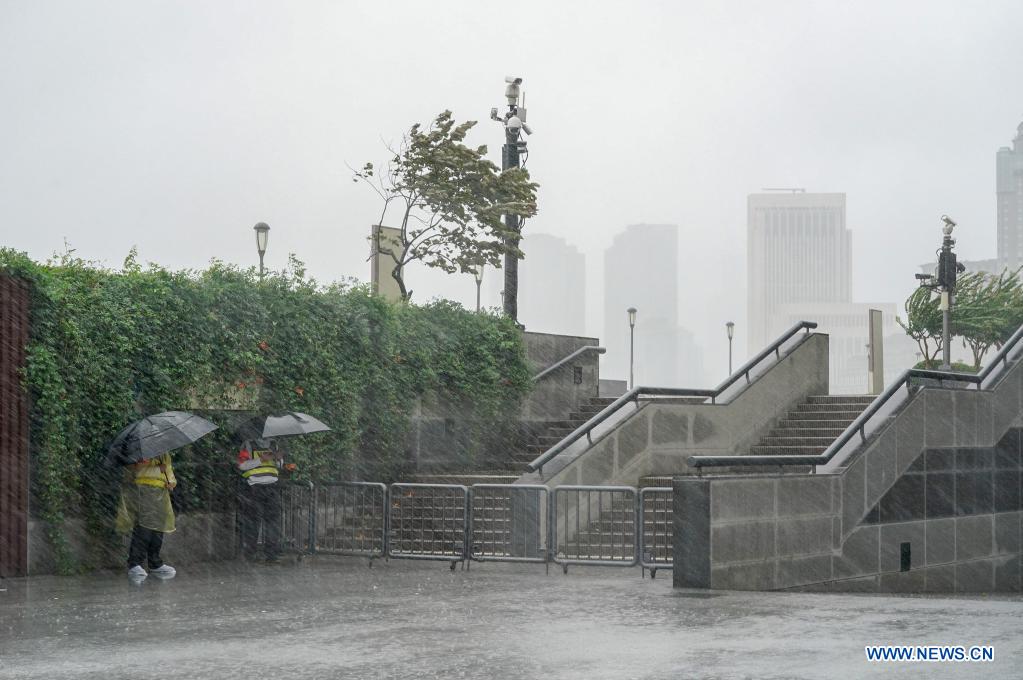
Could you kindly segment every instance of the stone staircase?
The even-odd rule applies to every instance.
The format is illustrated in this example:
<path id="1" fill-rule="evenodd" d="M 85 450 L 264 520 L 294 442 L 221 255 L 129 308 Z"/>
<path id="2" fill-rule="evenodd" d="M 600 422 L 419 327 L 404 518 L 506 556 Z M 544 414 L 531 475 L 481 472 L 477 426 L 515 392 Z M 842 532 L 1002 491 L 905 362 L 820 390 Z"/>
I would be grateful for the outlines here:
<path id="1" fill-rule="evenodd" d="M 635 524 L 632 518 L 632 503 L 625 499 L 616 499 L 601 514 L 578 532 L 561 542 L 557 550 L 567 556 L 611 560 L 623 560 L 632 556 L 635 537 Z M 648 498 L 641 520 L 648 560 L 668 561 L 672 560 L 672 545 L 671 541 L 673 517 L 671 495 L 666 493 L 662 498 Z"/>
<path id="2" fill-rule="evenodd" d="M 480 466 L 482 471 L 469 474 L 412 474 L 405 481 L 435 484 L 461 484 L 469 486 L 475 483 L 513 483 L 521 475 L 527 471 L 526 466 L 536 458 L 561 441 L 614 401 L 616 398 L 591 398 L 578 405 L 578 410 L 569 413 L 567 420 L 545 422 L 545 427 L 538 436 L 523 449 L 510 451 L 504 459 L 497 461 L 489 461 Z"/>
<path id="3" fill-rule="evenodd" d="M 807 401 L 798 405 L 794 411 L 790 411 L 759 443 L 751 448 L 751 455 L 815 455 L 823 453 L 835 440 L 863 411 L 874 399 L 874 395 L 823 395 L 808 397 Z"/>
<path id="4" fill-rule="evenodd" d="M 547 429 L 537 438 L 535 442 L 527 446 L 525 451 L 512 453 L 507 461 L 517 470 L 525 471 L 525 466 L 537 457 L 561 441 L 567 436 L 583 425 L 591 418 L 616 400 L 616 398 L 591 398 L 577 406 L 579 410 L 569 413 L 568 420 L 550 423 Z"/>
<path id="5" fill-rule="evenodd" d="M 862 412 L 874 399 L 874 395 L 821 395 L 810 397 L 787 414 L 750 452 L 754 455 L 814 455 L 823 453 Z M 665 503 L 652 502 L 645 506 L 643 520 L 646 544 L 652 547 L 651 553 L 654 559 L 671 559 L 672 514 L 670 500 Z M 609 518 L 602 517 L 598 525 L 589 527 L 569 547 L 580 549 L 595 540 L 599 540 L 599 535 L 608 525 Z M 639 479 L 639 487 L 672 487 L 671 476 L 648 476 Z M 747 473 L 761 471 L 760 467 L 733 467 L 730 472 Z M 809 467 L 791 465 L 786 471 L 805 472 Z M 777 466 L 765 467 L 766 471 L 777 471 Z"/>

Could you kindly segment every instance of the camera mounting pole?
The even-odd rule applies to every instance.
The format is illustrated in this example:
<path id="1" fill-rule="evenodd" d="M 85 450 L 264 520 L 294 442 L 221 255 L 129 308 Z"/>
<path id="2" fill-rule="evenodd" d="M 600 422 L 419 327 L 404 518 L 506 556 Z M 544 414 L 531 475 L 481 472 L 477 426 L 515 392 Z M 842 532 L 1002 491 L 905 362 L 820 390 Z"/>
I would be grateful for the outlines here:
<path id="1" fill-rule="evenodd" d="M 531 135 L 532 131 L 526 123 L 526 109 L 519 106 L 521 78 L 508 75 L 505 79 L 507 85 L 505 95 L 508 102 L 508 109 L 503 117 L 499 115 L 496 107 L 491 109 L 491 119 L 503 124 L 505 132 L 505 143 L 502 149 L 502 171 L 520 167 L 520 154 L 527 151 L 526 142 L 521 139 L 521 132 Z M 518 258 L 509 252 L 504 255 L 504 276 L 503 309 L 505 314 L 517 323 Z M 513 214 L 505 214 L 505 224 L 510 234 L 506 241 L 509 246 L 517 248 L 521 238 L 521 226 L 518 216 Z"/>
<path id="2" fill-rule="evenodd" d="M 938 285 L 941 291 L 942 331 L 943 360 L 941 370 L 951 370 L 951 310 L 954 302 L 957 274 L 965 269 L 964 265 L 959 264 L 953 251 L 956 242 L 952 237 L 952 232 L 956 224 L 948 215 L 943 215 L 943 241 L 939 256 L 937 276 Z"/>

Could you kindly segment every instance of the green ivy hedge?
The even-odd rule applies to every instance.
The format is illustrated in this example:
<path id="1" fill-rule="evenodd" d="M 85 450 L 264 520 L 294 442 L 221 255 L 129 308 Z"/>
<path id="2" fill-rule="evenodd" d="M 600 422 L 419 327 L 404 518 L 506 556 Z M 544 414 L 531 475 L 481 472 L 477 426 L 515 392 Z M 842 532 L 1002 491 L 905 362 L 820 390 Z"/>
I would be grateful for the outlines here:
<path id="1" fill-rule="evenodd" d="M 121 271 L 111 271 L 69 255 L 42 265 L 15 251 L 0 248 L 0 271 L 32 283 L 31 332 L 24 383 L 31 396 L 31 445 L 35 515 L 46 522 L 61 571 L 74 570 L 63 529 L 65 517 L 84 516 L 93 536 L 109 534 L 111 500 L 116 496 L 117 476 L 102 464 L 108 442 L 125 425 L 144 414 L 187 407 L 197 401 L 229 403 L 243 396 L 261 411 L 292 410 L 313 413 L 331 426 L 334 432 L 290 440 L 289 453 L 306 479 L 368 478 L 387 481 L 399 476 L 406 464 L 405 445 L 416 398 L 428 393 L 459 407 L 480 442 L 516 412 L 530 385 L 522 337 L 512 322 L 498 315 L 469 313 L 454 303 L 434 302 L 421 306 L 391 304 L 359 285 L 321 285 L 306 277 L 301 263 L 294 259 L 285 271 L 268 273 L 261 282 L 255 272 L 214 261 L 206 271 L 169 271 L 156 266 L 141 267 L 130 253 Z M 181 469 L 184 489 L 211 488 L 210 479 L 200 479 L 218 464 L 226 465 L 230 434 L 226 427 L 181 454 L 182 460 L 213 465 Z"/>

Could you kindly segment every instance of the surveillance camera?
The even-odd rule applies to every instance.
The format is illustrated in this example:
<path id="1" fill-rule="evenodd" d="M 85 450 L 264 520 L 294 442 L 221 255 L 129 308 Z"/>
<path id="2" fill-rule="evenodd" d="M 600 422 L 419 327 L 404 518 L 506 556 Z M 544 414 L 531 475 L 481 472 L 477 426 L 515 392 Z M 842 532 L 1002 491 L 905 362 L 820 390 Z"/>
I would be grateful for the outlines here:
<path id="1" fill-rule="evenodd" d="M 518 117 L 513 115 L 514 116 L 509 117 L 506 123 L 507 128 L 512 130 L 517 131 L 523 127 L 523 123 Z"/>
<path id="2" fill-rule="evenodd" d="M 942 221 L 948 226 L 953 227 L 957 226 L 957 223 L 950 218 L 950 217 L 946 215 L 942 215 Z"/>
<path id="3" fill-rule="evenodd" d="M 505 82 L 511 84 L 520 85 L 523 79 L 521 77 L 509 76 L 505 76 Z"/>
<path id="4" fill-rule="evenodd" d="M 509 106 L 513 107 L 517 106 L 520 93 L 520 88 L 518 83 L 509 83 L 506 88 L 505 96 L 506 96 Z"/>

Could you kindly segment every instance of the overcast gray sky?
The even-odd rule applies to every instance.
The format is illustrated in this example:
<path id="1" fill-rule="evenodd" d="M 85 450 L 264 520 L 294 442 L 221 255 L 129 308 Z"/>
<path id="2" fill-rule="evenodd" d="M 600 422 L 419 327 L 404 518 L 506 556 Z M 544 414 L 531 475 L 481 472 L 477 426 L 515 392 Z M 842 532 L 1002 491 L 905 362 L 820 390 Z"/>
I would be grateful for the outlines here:
<path id="1" fill-rule="evenodd" d="M 281 266 L 294 251 L 320 280 L 368 276 L 366 235 L 380 208 L 373 193 L 352 183 L 346 165 L 386 159 L 381 142 L 449 107 L 459 119 L 480 119 L 471 141 L 489 144 L 498 163 L 501 128 L 487 120 L 490 107 L 502 105 L 505 74 L 522 76 L 531 126 L 529 169 L 539 183 L 540 213 L 527 228 L 562 236 L 587 253 L 591 288 L 587 332 L 600 334 L 602 253 L 618 230 L 634 222 L 678 223 L 683 253 L 693 264 L 681 273 L 683 317 L 716 362 L 724 320 L 744 318 L 745 195 L 771 185 L 846 193 L 854 246 L 854 299 L 861 301 L 901 301 L 914 285 L 912 275 L 938 245 L 942 212 L 958 219 L 960 257 L 991 257 L 995 251 L 994 153 L 1009 142 L 1023 116 L 1023 4 L 1017 1 L 953 2 L 511 2 L 71 2 L 4 0 L 0 7 L 0 242 L 44 259 L 68 241 L 82 255 L 117 267 L 132 244 L 143 258 L 174 268 L 204 266 L 212 256 L 246 265 L 256 262 L 251 226 L 262 219 L 272 226 L 268 266 Z M 473 280 L 432 276 L 412 285 L 419 300 L 438 293 L 472 302 Z"/>

